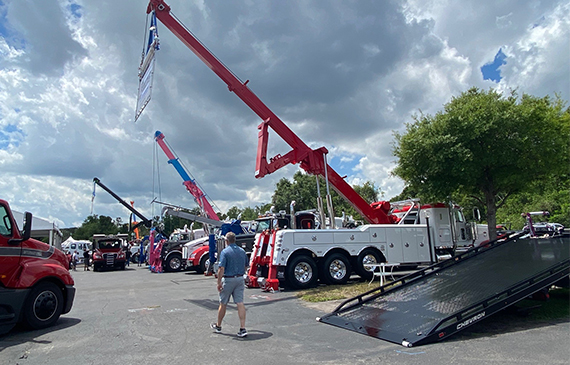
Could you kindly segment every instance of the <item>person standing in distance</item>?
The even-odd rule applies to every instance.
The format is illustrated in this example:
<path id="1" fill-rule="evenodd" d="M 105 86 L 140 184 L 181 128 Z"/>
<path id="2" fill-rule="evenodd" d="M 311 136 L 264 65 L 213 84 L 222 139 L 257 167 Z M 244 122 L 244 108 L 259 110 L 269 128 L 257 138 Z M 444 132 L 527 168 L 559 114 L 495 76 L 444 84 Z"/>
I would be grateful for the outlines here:
<path id="1" fill-rule="evenodd" d="M 226 246 L 220 254 L 219 261 L 219 266 L 217 276 L 217 287 L 219 294 L 219 300 L 218 317 L 217 322 L 211 324 L 211 328 L 217 333 L 221 333 L 222 327 L 221 327 L 223 319 L 226 313 L 227 304 L 231 295 L 237 307 L 240 324 L 240 329 L 236 336 L 241 337 L 247 337 L 247 332 L 245 328 L 246 314 L 246 310 L 243 302 L 244 294 L 244 280 L 243 276 L 248 266 L 247 256 L 244 250 L 236 245 L 236 238 L 234 232 L 230 232 L 225 235 Z"/>

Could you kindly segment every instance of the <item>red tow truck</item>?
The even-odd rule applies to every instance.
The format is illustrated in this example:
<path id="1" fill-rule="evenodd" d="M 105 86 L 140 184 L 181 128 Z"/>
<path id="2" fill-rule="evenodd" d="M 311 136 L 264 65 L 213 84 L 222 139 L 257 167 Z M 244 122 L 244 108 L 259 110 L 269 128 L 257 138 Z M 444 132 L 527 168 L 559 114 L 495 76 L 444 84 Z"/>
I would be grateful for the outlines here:
<path id="1" fill-rule="evenodd" d="M 125 270 L 126 262 L 126 253 L 123 249 L 129 234 L 108 235 L 100 234 L 95 234 L 93 237 L 93 271 L 100 271 L 107 268 Z"/>
<path id="2" fill-rule="evenodd" d="M 32 221 L 32 214 L 26 211 L 23 233 L 20 232 L 8 203 L 0 198 L 0 335 L 8 332 L 19 322 L 23 322 L 33 329 L 40 329 L 53 325 L 59 318 L 61 314 L 66 314 L 71 310 L 75 295 L 74 281 L 69 272 L 69 262 L 62 251 L 45 243 L 30 238 Z"/>

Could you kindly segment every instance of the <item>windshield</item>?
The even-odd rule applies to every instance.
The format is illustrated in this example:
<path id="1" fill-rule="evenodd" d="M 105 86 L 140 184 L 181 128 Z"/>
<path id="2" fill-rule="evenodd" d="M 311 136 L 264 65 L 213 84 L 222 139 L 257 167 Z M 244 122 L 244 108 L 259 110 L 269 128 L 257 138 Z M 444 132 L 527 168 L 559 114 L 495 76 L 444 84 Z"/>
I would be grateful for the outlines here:
<path id="1" fill-rule="evenodd" d="M 101 249 L 113 249 L 120 248 L 121 246 L 121 241 L 119 240 L 115 240 L 111 241 L 99 241 L 98 243 L 98 247 Z"/>
<path id="2" fill-rule="evenodd" d="M 11 223 L 10 218 L 5 207 L 4 206 L 0 206 L 0 217 L 2 217 L 2 222 L 0 222 L 0 234 L 6 236 L 11 235 Z"/>
<path id="3" fill-rule="evenodd" d="M 270 223 L 271 223 L 270 219 L 264 219 L 266 220 L 261 220 L 257 221 L 256 233 L 260 233 L 270 228 Z"/>

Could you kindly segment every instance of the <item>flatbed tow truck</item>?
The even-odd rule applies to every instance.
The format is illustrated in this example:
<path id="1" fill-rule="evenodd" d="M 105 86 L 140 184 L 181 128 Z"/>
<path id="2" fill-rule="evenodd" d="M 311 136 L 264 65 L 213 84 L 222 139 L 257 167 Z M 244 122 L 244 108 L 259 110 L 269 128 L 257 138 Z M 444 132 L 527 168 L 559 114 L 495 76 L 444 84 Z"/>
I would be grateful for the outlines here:
<path id="1" fill-rule="evenodd" d="M 494 241 L 456 256 L 451 260 L 443 261 L 383 286 L 374 289 L 343 302 L 331 313 L 316 319 L 321 322 L 353 331 L 408 347 L 440 341 L 533 294 L 550 287 L 570 274 L 570 233 L 549 237 L 531 237 L 520 234 Z"/>

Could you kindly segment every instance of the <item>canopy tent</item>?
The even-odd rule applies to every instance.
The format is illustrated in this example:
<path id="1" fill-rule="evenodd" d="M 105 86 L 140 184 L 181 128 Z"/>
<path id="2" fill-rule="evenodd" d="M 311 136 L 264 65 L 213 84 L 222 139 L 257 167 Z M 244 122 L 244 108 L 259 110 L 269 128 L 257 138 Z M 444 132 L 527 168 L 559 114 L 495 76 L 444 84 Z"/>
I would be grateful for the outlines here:
<path id="1" fill-rule="evenodd" d="M 71 236 L 63 242 L 61 244 L 61 248 L 64 250 L 70 249 L 74 249 L 73 243 L 74 245 L 75 243 L 77 247 L 85 247 L 89 250 L 93 249 L 92 248 L 92 244 L 91 241 L 87 240 L 76 240 Z"/>
<path id="2" fill-rule="evenodd" d="M 56 224 L 44 219 L 33 216 L 32 221 L 32 226 L 31 237 L 36 238 L 43 238 L 48 237 L 49 239 L 48 243 L 52 246 L 54 246 L 61 249 L 61 245 L 63 238 L 63 234 L 56 225 Z M 20 212 L 12 211 L 12 212 L 17 223 L 19 229 L 23 229 L 24 219 L 24 214 Z"/>

